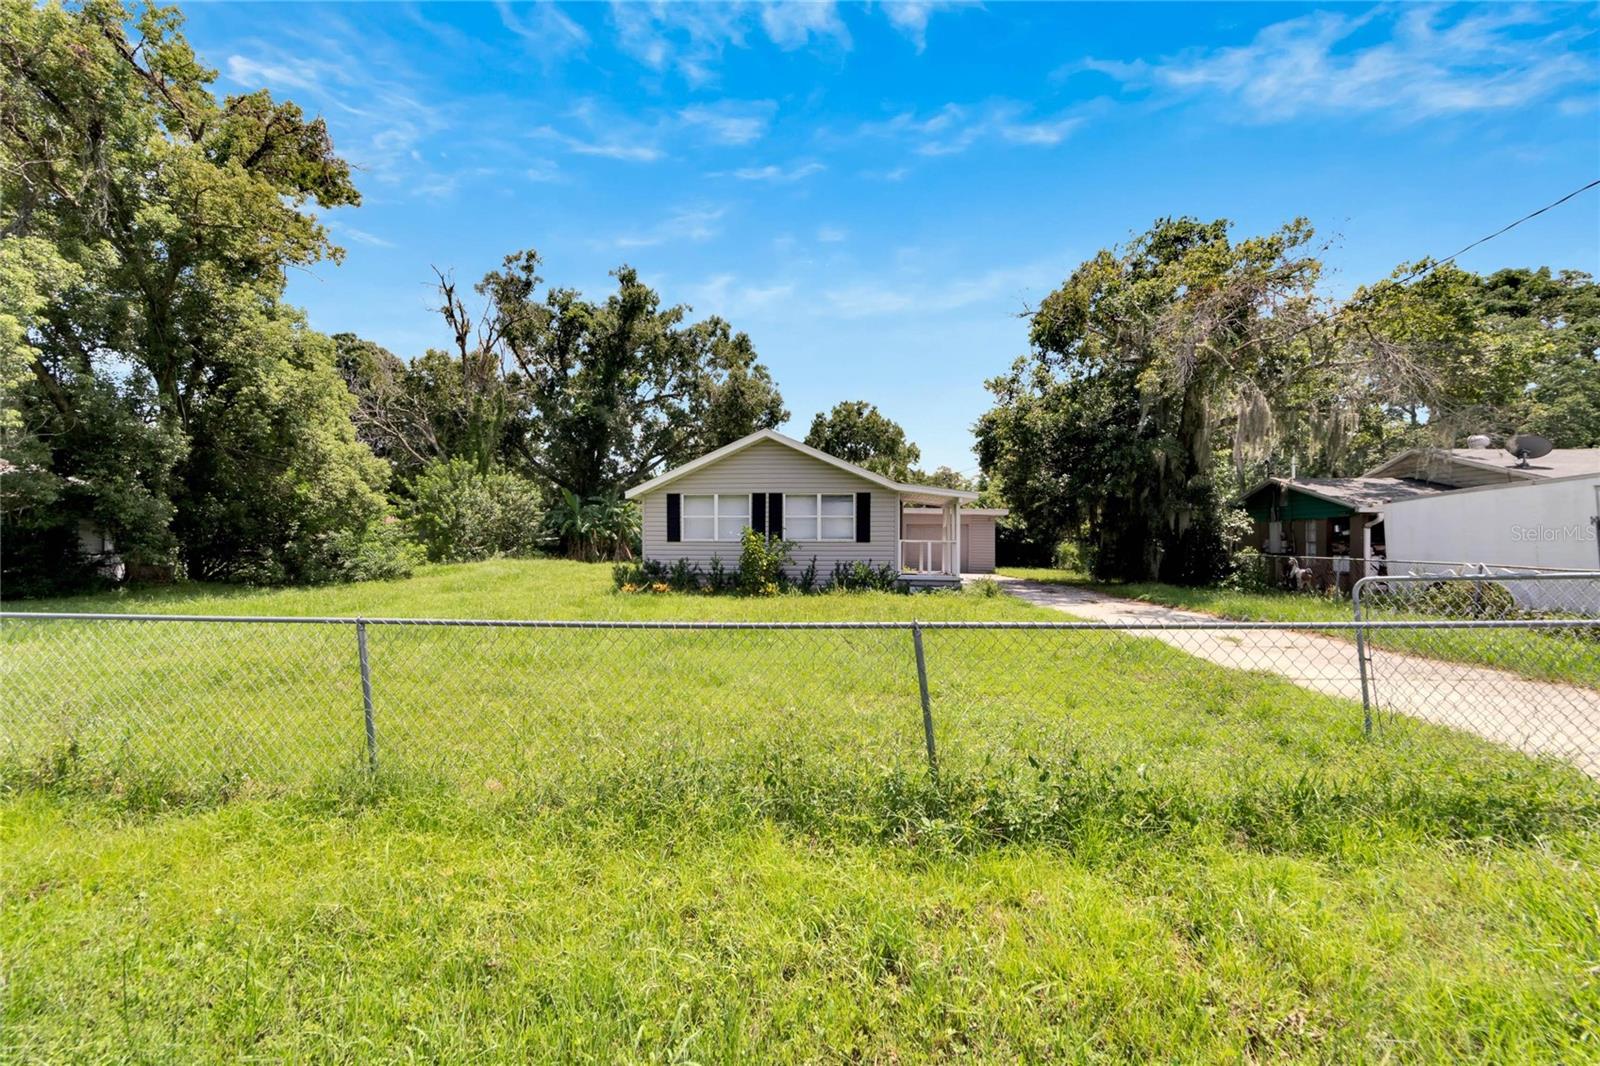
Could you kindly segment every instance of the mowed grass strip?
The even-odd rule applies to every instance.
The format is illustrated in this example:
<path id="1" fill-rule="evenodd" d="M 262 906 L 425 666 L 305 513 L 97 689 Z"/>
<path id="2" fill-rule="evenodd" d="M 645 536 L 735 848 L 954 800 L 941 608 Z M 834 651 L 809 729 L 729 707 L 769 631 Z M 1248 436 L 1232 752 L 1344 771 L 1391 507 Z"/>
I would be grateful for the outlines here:
<path id="1" fill-rule="evenodd" d="M 1489 667 L 1534 680 L 1565 682 L 1600 689 L 1600 633 L 1589 627 L 1534 631 L 1509 629 L 1417 630 L 1368 630 L 1368 638 L 1374 647 L 1429 658 Z M 1350 622 L 1354 617 L 1350 601 L 1317 595 L 1286 592 L 1245 592 L 1223 589 L 1181 587 L 1157 582 L 1097 583 L 1076 572 L 1044 568 L 1005 568 L 1005 575 L 1029 580 L 1080 587 L 1108 595 L 1202 613 L 1235 621 Z M 1366 618 L 1377 621 L 1424 621 L 1442 617 L 1413 610 L 1396 610 L 1379 598 L 1368 604 Z M 1354 642 L 1353 630 L 1328 630 L 1327 636 Z M 1592 584 L 1583 589 L 1592 594 Z"/>
<path id="2" fill-rule="evenodd" d="M 925 636 L 941 769 L 928 773 L 910 636 L 903 631 L 617 632 L 370 627 L 379 772 L 369 772 L 351 627 L 23 622 L 5 626 L 5 742 L 54 723 L 51 745 L 12 753 L 0 799 L 6 1052 L 19 1060 L 146 1059 L 905 1061 L 951 1058 L 1052 1061 L 1580 1061 L 1596 1051 L 1600 788 L 1574 771 L 1419 722 L 1362 738 L 1359 709 L 1271 677 L 1223 670 L 1155 641 L 1107 633 L 929 631 Z M 329 590 L 323 609 L 304 592 L 158 594 L 163 603 L 239 613 L 507 616 L 530 594 L 574 616 L 1061 619 L 1061 614 L 988 595 L 787 597 L 769 601 L 611 594 L 606 569 L 555 562 L 429 569 L 411 583 Z"/>
<path id="3" fill-rule="evenodd" d="M 772 825 L 681 824 L 648 830 L 604 817 L 581 821 L 412 796 L 341 811 L 294 799 L 246 801 L 199 813 L 138 820 L 81 801 L 36 794 L 11 799 L 0 818 L 4 848 L 5 1044 L 19 1062 L 78 1059 L 336 1061 L 922 1061 L 963 1057 L 992 1061 L 1590 1061 L 1600 1001 L 1591 969 L 1600 947 L 1593 911 L 1600 857 L 1594 837 L 1567 834 L 1525 845 L 1436 846 L 1388 819 L 1352 823 L 1339 840 L 1317 854 L 1260 853 L 1204 826 L 1181 836 L 1069 847 L 1006 847 L 950 856 L 922 847 L 824 839 Z"/>

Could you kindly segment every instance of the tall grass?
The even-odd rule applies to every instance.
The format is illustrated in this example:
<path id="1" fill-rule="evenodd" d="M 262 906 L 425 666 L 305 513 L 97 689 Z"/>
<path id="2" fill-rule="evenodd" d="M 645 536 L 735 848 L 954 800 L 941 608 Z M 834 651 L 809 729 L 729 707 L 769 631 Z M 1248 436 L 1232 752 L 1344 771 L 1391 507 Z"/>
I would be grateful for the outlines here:
<path id="1" fill-rule="evenodd" d="M 1571 770 L 1428 724 L 1400 720 L 1365 738 L 1358 708 L 1270 677 L 1226 671 L 1156 642 L 1100 633 L 925 631 L 939 769 L 926 765 L 916 671 L 905 631 L 610 632 L 369 627 L 378 764 L 370 768 L 350 627 L 21 622 L 0 633 L 0 954 L 0 1058 L 19 1061 L 1143 1061 L 1588 1061 L 1599 1045 L 1600 786 Z M 428 569 L 413 583 L 309 593 L 167 593 L 156 602 L 258 614 L 720 616 L 1060 619 L 1002 596 L 818 597 L 755 601 L 610 595 L 603 566 L 496 564 Z"/>

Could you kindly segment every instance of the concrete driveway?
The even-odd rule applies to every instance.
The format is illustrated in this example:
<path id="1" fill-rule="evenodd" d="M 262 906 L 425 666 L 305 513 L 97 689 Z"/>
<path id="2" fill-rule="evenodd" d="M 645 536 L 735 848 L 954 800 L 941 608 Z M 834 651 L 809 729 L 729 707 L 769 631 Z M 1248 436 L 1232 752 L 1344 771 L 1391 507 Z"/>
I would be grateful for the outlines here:
<path id="1" fill-rule="evenodd" d="M 1370 648 L 1372 686 L 1381 709 L 1464 730 L 1531 754 L 1552 755 L 1572 762 L 1592 776 L 1600 777 L 1600 691 L 1579 686 L 1528 680 L 1503 671 Z M 1219 630 L 1153 630 L 1146 635 L 1202 659 L 1229 668 L 1275 674 L 1308 689 L 1361 703 L 1362 693 L 1355 643 L 1305 630 Z M 1087 621 L 1153 625 L 1220 621 L 1216 616 L 1116 597 L 1077 587 L 995 576 L 1003 590 L 1025 601 L 1065 612 Z"/>

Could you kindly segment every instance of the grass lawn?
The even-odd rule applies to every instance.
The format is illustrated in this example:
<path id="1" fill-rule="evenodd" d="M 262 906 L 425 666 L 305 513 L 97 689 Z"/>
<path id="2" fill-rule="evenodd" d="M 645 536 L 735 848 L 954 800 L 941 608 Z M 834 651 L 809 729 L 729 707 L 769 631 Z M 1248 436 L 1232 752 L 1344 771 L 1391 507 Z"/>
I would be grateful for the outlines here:
<path id="1" fill-rule="evenodd" d="M 1600 689 L 1600 650 L 1594 641 L 1572 636 L 1571 631 L 1537 632 L 1505 630 L 1418 631 L 1377 632 L 1368 634 L 1374 646 L 1438 659 L 1493 667 L 1536 680 L 1565 681 Z M 1285 592 L 1243 592 L 1224 589 L 1182 587 L 1155 582 L 1133 583 L 1102 583 L 1072 571 L 1038 568 L 1005 568 L 1004 575 L 1049 583 L 1073 585 L 1111 595 L 1243 621 L 1349 622 L 1354 618 L 1350 601 L 1314 595 Z M 1380 599 L 1367 606 L 1366 617 L 1376 620 L 1422 620 L 1428 615 L 1386 609 Z M 1329 631 L 1328 635 L 1354 641 L 1353 632 Z"/>
<path id="2" fill-rule="evenodd" d="M 5 964 L 0 1060 L 265 1060 L 1104 1061 L 1579 1061 L 1600 1056 L 1600 787 L 1575 772 L 1418 722 L 1364 742 L 1358 709 L 1268 677 L 1222 670 L 1155 642 L 1099 633 L 928 631 L 925 640 L 941 772 L 926 773 L 915 670 L 905 631 L 586 631 L 369 628 L 380 771 L 367 774 L 351 627 L 6 622 L 0 680 L 0 942 Z M 607 568 L 537 560 L 427 569 L 408 582 L 296 591 L 181 589 L 29 605 L 39 609 L 436 617 L 1060 620 L 1058 613 L 982 593 L 733 599 L 612 594 Z"/>

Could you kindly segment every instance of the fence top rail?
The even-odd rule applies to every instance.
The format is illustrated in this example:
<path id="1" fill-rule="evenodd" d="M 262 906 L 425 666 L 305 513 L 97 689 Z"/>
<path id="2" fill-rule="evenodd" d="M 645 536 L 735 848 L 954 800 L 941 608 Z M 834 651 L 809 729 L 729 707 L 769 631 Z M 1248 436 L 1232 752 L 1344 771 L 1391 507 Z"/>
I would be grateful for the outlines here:
<path id="1" fill-rule="evenodd" d="M 1528 564 L 1510 563 L 1407 559 L 1381 556 L 1362 557 L 1358 556 L 1314 555 L 1283 552 L 1261 552 L 1259 557 L 1269 560 L 1331 561 L 1347 560 L 1353 564 L 1396 566 L 1430 566 L 1447 568 L 1451 570 L 1486 568 L 1490 570 L 1525 572 L 1532 576 L 1546 575 L 1563 576 L 1600 576 L 1590 567 L 1551 567 Z M 1450 574 L 1431 575 L 1397 575 L 1393 576 L 1446 577 Z"/>
<path id="2" fill-rule="evenodd" d="M 1352 621 L 1241 621 L 1224 619 L 1163 622 L 1136 620 L 1039 622 L 1021 621 L 725 621 L 459 619 L 374 617 L 207 615 L 57 612 L 23 612 L 0 612 L 0 621 L 84 621 L 99 622 L 272 624 L 597 630 L 983 630 L 1105 631 L 1145 632 L 1270 630 L 1339 631 L 1360 630 L 1366 632 L 1394 630 L 1600 628 L 1600 618 L 1479 619 Z"/>
<path id="3" fill-rule="evenodd" d="M 1577 580 L 1600 581 L 1600 571 L 1587 571 L 1579 570 L 1557 571 L 1552 570 L 1532 571 L 1523 570 L 1512 572 L 1452 573 L 1448 574 L 1400 574 L 1364 576 L 1355 583 L 1356 587 L 1390 583 L 1418 583 L 1506 581 L 1541 582 L 1548 581 Z"/>

